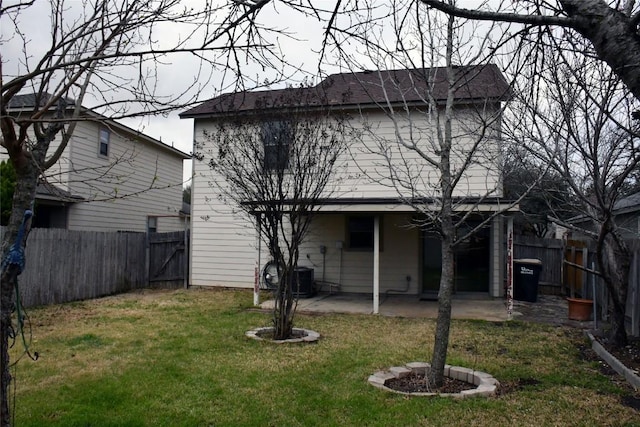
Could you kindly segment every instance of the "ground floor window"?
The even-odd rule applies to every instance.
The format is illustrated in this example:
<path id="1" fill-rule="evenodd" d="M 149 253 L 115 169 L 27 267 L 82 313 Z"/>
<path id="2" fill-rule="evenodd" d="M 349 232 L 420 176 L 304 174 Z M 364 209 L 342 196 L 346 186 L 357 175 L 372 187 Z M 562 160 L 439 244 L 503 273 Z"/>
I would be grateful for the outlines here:
<path id="1" fill-rule="evenodd" d="M 346 227 L 347 233 L 346 240 L 348 250 L 374 251 L 374 234 L 375 216 L 371 215 L 355 215 L 347 217 L 347 222 Z M 380 250 L 382 250 L 382 234 L 380 231 Z M 380 230 L 382 230 L 382 222 L 380 219 Z"/>

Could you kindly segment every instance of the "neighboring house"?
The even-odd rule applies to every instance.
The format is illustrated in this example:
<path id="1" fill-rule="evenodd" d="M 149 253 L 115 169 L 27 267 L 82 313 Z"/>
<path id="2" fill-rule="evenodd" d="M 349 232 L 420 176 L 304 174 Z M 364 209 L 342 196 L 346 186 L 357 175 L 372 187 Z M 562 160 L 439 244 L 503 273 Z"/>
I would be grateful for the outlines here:
<path id="1" fill-rule="evenodd" d="M 381 176 L 377 178 L 379 160 L 365 147 L 367 140 L 352 140 L 342 160 L 346 168 L 338 189 L 327 199 L 323 199 L 319 212 L 314 216 L 309 234 L 300 251 L 299 265 L 313 268 L 316 281 L 337 283 L 341 292 L 372 294 L 377 276 L 379 293 L 402 292 L 411 295 L 432 295 L 438 289 L 441 264 L 440 239 L 410 225 L 416 216 L 416 211 L 400 200 L 397 191 Z M 392 71 L 337 74 L 330 76 L 314 88 L 297 88 L 224 94 L 182 113 L 181 118 L 194 118 L 194 143 L 212 148 L 205 135 L 221 121 L 246 117 L 266 117 L 278 107 L 276 99 L 307 99 L 309 91 L 318 90 L 330 108 L 350 113 L 350 127 L 373 129 L 376 134 L 393 138 L 397 131 L 381 105 L 423 107 L 424 86 L 416 88 L 417 80 L 410 69 Z M 192 225 L 190 285 L 253 288 L 257 258 L 256 233 L 252 221 L 235 207 L 225 205 L 217 196 L 211 182 L 221 178 L 213 176 L 207 157 L 194 161 L 191 205 Z M 477 107 L 495 116 L 493 126 L 486 130 L 486 147 L 454 193 L 458 202 L 464 199 L 472 211 L 468 226 L 478 224 L 488 213 L 498 211 L 502 189 L 499 139 L 501 102 L 508 98 L 509 88 L 496 66 L 460 67 L 461 73 L 468 71 L 469 81 L 456 90 L 456 132 L 462 132 L 462 122 L 472 116 L 469 112 Z M 497 215 L 488 226 L 458 246 L 456 256 L 456 292 L 498 297 L 504 293 L 504 221 Z M 447 91 L 444 69 L 434 70 L 440 78 L 435 80 L 432 94 L 438 100 L 445 100 Z M 380 252 L 373 254 L 373 240 L 376 224 L 379 224 Z M 263 243 L 260 261 L 261 267 L 268 261 Z M 387 88 L 382 88 L 381 81 L 391 82 Z M 269 155 L 267 142 L 265 146 L 265 160 Z M 380 268 L 375 268 L 377 257 Z M 470 135 L 465 142 L 477 136 Z"/>
<path id="2" fill-rule="evenodd" d="M 34 222 L 34 227 L 63 228 L 74 230 L 113 231 L 171 231 L 185 229 L 186 214 L 182 210 L 183 161 L 190 156 L 157 140 L 112 120 L 106 118 L 89 109 L 84 109 L 71 137 L 58 162 L 46 172 L 37 189 Z M 32 113 L 35 102 L 35 95 L 16 95 L 10 100 L 9 113 L 17 120 Z M 60 143 L 60 136 L 51 145 L 49 153 L 53 152 Z M 8 153 L 0 147 L 0 160 L 8 159 Z"/>
<path id="3" fill-rule="evenodd" d="M 624 237 L 631 239 L 640 239 L 640 192 L 637 192 L 622 199 L 615 203 L 614 208 L 615 221 L 622 231 Z"/>
<path id="4" fill-rule="evenodd" d="M 615 222 L 619 229 L 623 238 L 632 239 L 640 239 L 640 191 L 623 198 L 617 201 L 614 205 L 613 211 Z M 570 220 L 571 223 L 586 230 L 594 230 L 593 222 L 585 216 L 578 216 Z M 582 233 L 575 232 L 568 232 L 574 239 L 585 238 Z"/>

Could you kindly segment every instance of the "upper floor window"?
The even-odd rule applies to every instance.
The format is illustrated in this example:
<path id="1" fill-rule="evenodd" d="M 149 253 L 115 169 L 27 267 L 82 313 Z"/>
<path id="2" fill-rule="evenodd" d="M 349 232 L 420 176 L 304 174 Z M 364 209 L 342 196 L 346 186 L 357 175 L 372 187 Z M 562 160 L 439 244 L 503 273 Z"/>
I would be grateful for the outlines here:
<path id="1" fill-rule="evenodd" d="M 265 169 L 270 170 L 280 169 L 279 170 L 287 169 L 289 164 L 289 155 L 290 145 L 292 141 L 292 131 L 289 123 L 281 121 L 270 121 L 263 122 L 261 130 L 261 138 L 263 143 L 264 153 L 264 165 Z"/>
<path id="2" fill-rule="evenodd" d="M 99 155 L 103 156 L 107 157 L 109 154 L 110 136 L 110 132 L 109 130 L 105 128 L 101 128 L 99 134 Z"/>

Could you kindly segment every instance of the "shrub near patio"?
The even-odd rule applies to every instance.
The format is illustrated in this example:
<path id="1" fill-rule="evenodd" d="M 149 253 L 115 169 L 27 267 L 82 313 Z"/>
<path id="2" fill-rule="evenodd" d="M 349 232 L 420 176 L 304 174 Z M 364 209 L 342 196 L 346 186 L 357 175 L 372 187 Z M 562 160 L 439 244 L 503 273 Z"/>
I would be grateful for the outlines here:
<path id="1" fill-rule="evenodd" d="M 503 391 L 496 397 L 455 400 L 444 398 L 408 398 L 376 389 L 367 384 L 368 375 L 378 370 L 416 360 L 429 361 L 434 320 L 355 315 L 299 316 L 298 326 L 318 331 L 322 336 L 317 344 L 279 345 L 247 339 L 243 333 L 257 325 L 269 326 L 270 314 L 251 310 L 252 294 L 242 291 L 181 290 L 138 292 L 96 300 L 29 310 L 33 339 L 30 349 L 41 354 L 36 363 L 24 357 L 12 371 L 17 380 L 10 400 L 15 401 L 15 425 L 22 426 L 120 426 L 285 425 L 290 426 L 337 425 L 639 425 L 640 413 L 623 403 L 638 397 L 600 373 L 598 362 L 583 360 L 581 348 L 587 345 L 581 331 L 521 322 L 495 323 L 480 321 L 453 321 L 448 363 L 489 372 L 501 382 Z M 12 361 L 20 355 L 21 346 L 17 342 L 12 351 Z"/>

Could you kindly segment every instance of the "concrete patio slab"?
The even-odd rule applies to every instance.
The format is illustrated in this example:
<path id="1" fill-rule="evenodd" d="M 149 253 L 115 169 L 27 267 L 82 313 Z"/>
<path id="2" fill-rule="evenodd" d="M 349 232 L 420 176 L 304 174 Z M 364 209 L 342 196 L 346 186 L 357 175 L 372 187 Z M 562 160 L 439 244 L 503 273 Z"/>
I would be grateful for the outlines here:
<path id="1" fill-rule="evenodd" d="M 354 294 L 326 294 L 298 300 L 297 313 L 346 313 L 373 314 L 373 301 L 371 296 Z M 496 299 L 482 296 L 454 296 L 452 304 L 452 319 L 473 319 L 495 321 L 504 321 L 508 319 L 505 300 L 501 298 Z M 437 318 L 438 301 L 430 301 L 420 300 L 417 296 L 395 295 L 380 298 L 379 314 L 383 316 Z M 259 305 L 263 309 L 273 309 L 274 300 L 268 300 Z"/>

